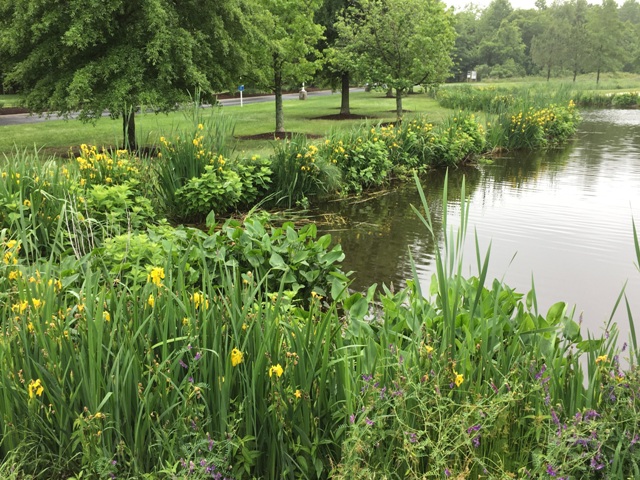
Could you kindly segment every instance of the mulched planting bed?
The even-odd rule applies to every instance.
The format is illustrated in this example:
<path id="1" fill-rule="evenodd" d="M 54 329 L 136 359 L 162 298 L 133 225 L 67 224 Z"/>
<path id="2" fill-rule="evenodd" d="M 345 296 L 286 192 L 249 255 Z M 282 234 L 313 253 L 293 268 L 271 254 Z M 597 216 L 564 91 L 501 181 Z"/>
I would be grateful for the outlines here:
<path id="1" fill-rule="evenodd" d="M 272 140 L 276 139 L 280 140 L 285 139 L 291 139 L 293 135 L 298 134 L 295 132 L 269 132 L 265 133 L 253 135 L 239 136 L 235 137 L 242 140 Z M 307 134 L 301 134 L 311 139 L 323 138 L 323 135 Z"/>
<path id="2" fill-rule="evenodd" d="M 346 115 L 342 114 L 332 114 L 316 117 L 310 118 L 313 120 L 360 120 L 373 119 L 378 118 L 374 116 L 370 116 L 355 114 L 350 114 Z"/>
<path id="3" fill-rule="evenodd" d="M 0 108 L 0 115 L 25 114 L 30 112 L 27 109 L 19 107 L 3 107 L 5 108 Z"/>

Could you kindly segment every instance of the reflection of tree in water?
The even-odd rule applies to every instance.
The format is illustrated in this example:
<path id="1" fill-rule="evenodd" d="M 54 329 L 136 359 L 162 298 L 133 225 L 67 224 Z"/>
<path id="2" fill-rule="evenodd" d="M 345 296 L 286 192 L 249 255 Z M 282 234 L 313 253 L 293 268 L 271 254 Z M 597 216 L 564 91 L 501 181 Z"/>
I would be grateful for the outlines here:
<path id="1" fill-rule="evenodd" d="M 433 257 L 434 248 L 432 240 L 427 230 L 412 210 L 411 205 L 419 207 L 421 203 L 417 190 L 412 181 L 381 196 L 376 196 L 369 200 L 363 198 L 350 201 L 335 202 L 324 207 L 323 212 L 334 213 L 347 220 L 347 224 L 334 227 L 320 227 L 324 231 L 332 234 L 333 241 L 340 244 L 347 255 L 343 265 L 345 270 L 355 270 L 353 289 L 363 289 L 374 283 L 399 285 L 412 275 L 409 250 L 417 265 L 429 265 Z M 433 226 L 437 235 L 442 236 L 442 192 L 445 176 L 445 172 L 432 172 L 421 182 L 431 211 Z M 462 177 L 466 175 L 466 192 L 469 197 L 478 183 L 480 172 L 476 169 L 460 169 L 449 173 L 449 205 L 458 206 L 460 201 Z M 449 214 L 455 219 L 455 212 Z"/>

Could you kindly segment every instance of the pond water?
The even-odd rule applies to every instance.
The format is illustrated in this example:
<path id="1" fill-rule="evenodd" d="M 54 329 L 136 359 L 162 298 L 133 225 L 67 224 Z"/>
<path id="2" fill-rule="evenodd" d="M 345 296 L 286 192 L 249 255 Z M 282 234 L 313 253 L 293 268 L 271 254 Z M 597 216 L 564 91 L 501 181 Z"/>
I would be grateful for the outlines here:
<path id="1" fill-rule="evenodd" d="M 554 302 L 564 301 L 571 307 L 575 306 L 575 320 L 581 318 L 585 327 L 597 335 L 601 332 L 625 283 L 627 296 L 636 320 L 640 322 L 640 271 L 636 268 L 632 226 L 633 214 L 640 230 L 640 110 L 607 110 L 585 112 L 576 139 L 563 150 L 511 156 L 497 159 L 486 165 L 449 172 L 448 224 L 459 223 L 460 191 L 461 180 L 464 175 L 470 208 L 468 233 L 465 244 L 465 275 L 477 275 L 474 228 L 483 253 L 491 243 L 490 278 L 498 278 L 521 293 L 529 292 L 534 279 L 539 310 L 543 315 Z M 323 213 L 335 214 L 333 225 L 321 229 L 332 234 L 333 241 L 341 243 L 346 255 L 344 270 L 353 272 L 353 288 L 363 290 L 373 283 L 402 286 L 411 275 L 412 257 L 424 292 L 428 290 L 434 270 L 434 246 L 426 229 L 413 213 L 411 206 L 420 204 L 415 185 L 405 185 L 369 199 L 334 201 L 323 208 Z M 433 172 L 422 182 L 434 219 L 434 226 L 442 239 L 441 206 L 444 172 Z M 615 316 L 621 332 L 620 342 L 625 341 L 629 330 L 626 310 L 623 303 Z"/>

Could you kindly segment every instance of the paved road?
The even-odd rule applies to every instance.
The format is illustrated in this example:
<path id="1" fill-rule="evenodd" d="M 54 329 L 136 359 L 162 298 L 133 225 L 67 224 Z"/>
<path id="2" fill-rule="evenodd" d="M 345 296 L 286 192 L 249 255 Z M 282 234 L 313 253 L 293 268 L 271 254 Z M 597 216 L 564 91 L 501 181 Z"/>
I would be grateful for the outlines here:
<path id="1" fill-rule="evenodd" d="M 49 121 L 63 120 L 64 118 L 54 114 L 47 116 L 41 116 L 25 114 L 15 114 L 11 115 L 0 115 L 0 126 L 10 125 L 31 124 Z M 243 104 L 270 102 L 275 100 L 274 94 L 261 96 L 247 97 L 243 99 Z M 220 100 L 219 103 L 224 106 L 240 106 L 240 99 L 238 98 Z M 322 90 L 318 91 L 308 92 L 308 97 L 323 96 L 334 94 L 331 90 Z M 283 94 L 283 100 L 297 100 L 300 96 L 297 94 Z M 359 92 L 364 91 L 364 88 L 351 88 L 349 92 Z M 76 118 L 78 114 L 71 114 L 69 118 Z M 103 116 L 108 116 L 109 114 L 105 112 Z"/>

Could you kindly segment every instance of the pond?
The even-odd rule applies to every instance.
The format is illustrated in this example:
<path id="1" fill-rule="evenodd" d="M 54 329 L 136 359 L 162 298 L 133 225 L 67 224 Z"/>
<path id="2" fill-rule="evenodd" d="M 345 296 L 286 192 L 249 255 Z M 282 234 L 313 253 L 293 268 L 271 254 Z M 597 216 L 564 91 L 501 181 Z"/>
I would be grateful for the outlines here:
<path id="1" fill-rule="evenodd" d="M 600 334 L 626 281 L 626 293 L 636 318 L 640 320 L 640 272 L 636 267 L 632 225 L 633 214 L 640 230 L 640 110 L 603 110 L 583 112 L 583 120 L 575 140 L 563 150 L 509 156 L 497 159 L 488 164 L 449 172 L 448 222 L 450 226 L 459 221 L 461 178 L 465 177 L 470 210 L 468 232 L 465 244 L 465 275 L 477 275 L 474 229 L 482 252 L 491 244 L 489 277 L 503 279 L 506 284 L 522 293 L 528 292 L 534 280 L 540 314 L 544 314 L 554 302 L 563 301 L 575 309 L 574 318 L 595 334 Z M 321 212 L 333 214 L 334 222 L 322 231 L 331 233 L 334 241 L 341 243 L 346 255 L 344 270 L 354 272 L 352 289 L 363 290 L 373 283 L 402 286 L 411 275 L 411 258 L 414 262 L 423 291 L 428 291 L 434 269 L 434 247 L 426 230 L 410 207 L 420 203 L 415 186 L 410 184 L 369 198 L 331 202 Z M 422 182 L 434 219 L 434 226 L 442 240 L 441 203 L 444 172 L 433 172 Z M 629 328 L 624 302 L 614 317 L 621 331 L 620 342 L 626 341 Z"/>

